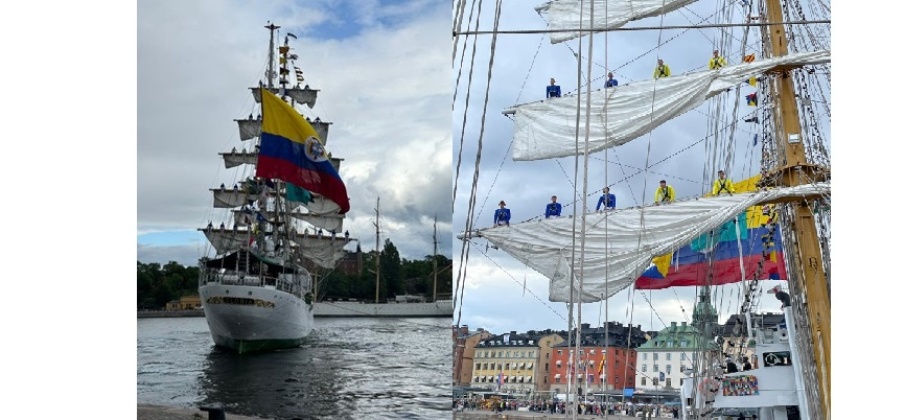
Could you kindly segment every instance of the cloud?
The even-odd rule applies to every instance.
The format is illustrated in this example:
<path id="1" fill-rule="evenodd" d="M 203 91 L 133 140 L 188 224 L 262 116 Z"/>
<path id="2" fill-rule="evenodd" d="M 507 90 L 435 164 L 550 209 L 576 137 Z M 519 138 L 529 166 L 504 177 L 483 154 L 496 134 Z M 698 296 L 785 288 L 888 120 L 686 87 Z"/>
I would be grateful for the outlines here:
<path id="1" fill-rule="evenodd" d="M 348 188 L 352 207 L 344 227 L 369 250 L 374 242 L 375 201 L 379 195 L 382 238 L 390 238 L 405 258 L 417 259 L 432 253 L 432 218 L 449 219 L 451 117 L 450 108 L 450 11 L 446 3 L 429 1 L 405 1 L 398 4 L 371 2 L 198 2 L 193 5 L 167 1 L 138 4 L 138 233 L 161 230 L 194 230 L 212 222 L 229 221 L 224 210 L 210 210 L 212 198 L 208 189 L 231 184 L 245 175 L 244 168 L 224 169 L 217 153 L 252 146 L 253 142 L 240 142 L 234 119 L 260 113 L 248 88 L 256 86 L 265 69 L 268 44 L 267 18 L 298 37 L 291 42 L 309 86 L 320 89 L 317 105 L 303 113 L 330 122 L 329 152 L 344 160 L 340 174 Z M 188 248 L 175 247 L 161 252 L 150 246 L 138 258 L 157 257 Z M 451 243 L 443 237 L 439 252 L 451 256 Z"/>

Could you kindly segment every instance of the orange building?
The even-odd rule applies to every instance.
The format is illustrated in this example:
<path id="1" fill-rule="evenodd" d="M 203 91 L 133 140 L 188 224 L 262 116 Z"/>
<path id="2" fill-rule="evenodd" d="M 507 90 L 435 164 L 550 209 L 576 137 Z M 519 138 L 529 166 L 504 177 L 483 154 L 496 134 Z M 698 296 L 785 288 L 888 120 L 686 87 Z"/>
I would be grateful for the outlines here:
<path id="1" fill-rule="evenodd" d="M 578 356 L 574 353 L 576 348 L 574 339 L 558 344 L 551 349 L 550 376 L 550 390 L 555 393 L 567 393 L 570 376 L 573 380 L 573 393 L 584 395 L 590 393 L 604 391 L 606 382 L 606 390 L 621 390 L 625 388 L 635 388 L 636 366 L 637 354 L 635 349 L 646 342 L 645 333 L 641 330 L 641 326 L 625 326 L 616 322 L 608 322 L 606 327 L 590 328 L 589 324 L 582 324 L 581 343 Z"/>

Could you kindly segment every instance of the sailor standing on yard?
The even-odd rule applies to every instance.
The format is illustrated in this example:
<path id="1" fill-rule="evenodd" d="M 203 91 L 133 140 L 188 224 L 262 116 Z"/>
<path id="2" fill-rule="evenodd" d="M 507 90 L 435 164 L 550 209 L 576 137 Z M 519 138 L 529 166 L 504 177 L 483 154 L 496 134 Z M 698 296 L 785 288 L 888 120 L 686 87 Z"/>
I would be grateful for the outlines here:
<path id="1" fill-rule="evenodd" d="M 675 196 L 675 191 L 673 187 L 668 185 L 665 180 L 661 180 L 660 184 L 655 193 L 655 205 L 673 203 Z"/>
<path id="2" fill-rule="evenodd" d="M 616 199 L 615 195 L 609 193 L 609 187 L 604 187 L 602 196 L 599 199 L 596 206 L 596 211 L 601 211 L 602 207 L 604 211 L 611 210 L 615 210 Z"/>
<path id="3" fill-rule="evenodd" d="M 713 56 L 709 62 L 709 69 L 712 70 L 719 69 L 727 65 L 725 58 L 719 55 L 719 50 L 713 50 Z"/>
<path id="4" fill-rule="evenodd" d="M 657 79 L 665 77 L 670 77 L 671 73 L 669 66 L 664 63 L 663 59 L 658 59 L 658 65 L 653 73 L 653 79 Z"/>
<path id="5" fill-rule="evenodd" d="M 718 178 L 713 184 L 712 195 L 717 196 L 724 192 L 729 193 L 727 194 L 732 195 L 735 191 L 731 180 L 727 178 L 723 170 L 718 170 Z"/>
<path id="6" fill-rule="evenodd" d="M 555 84 L 555 79 L 551 77 L 550 84 L 546 88 L 546 98 L 557 97 L 561 97 L 561 87 Z"/>
<path id="7" fill-rule="evenodd" d="M 505 208 L 505 202 L 500 200 L 499 208 L 495 210 L 494 217 L 494 227 L 501 226 L 505 226 L 509 225 L 510 221 L 511 213 L 510 209 Z"/>
<path id="8" fill-rule="evenodd" d="M 561 216 L 561 212 L 562 208 L 561 204 L 557 203 L 557 196 L 553 195 L 551 198 L 551 203 L 547 204 L 545 212 L 545 218 L 557 218 Z"/>

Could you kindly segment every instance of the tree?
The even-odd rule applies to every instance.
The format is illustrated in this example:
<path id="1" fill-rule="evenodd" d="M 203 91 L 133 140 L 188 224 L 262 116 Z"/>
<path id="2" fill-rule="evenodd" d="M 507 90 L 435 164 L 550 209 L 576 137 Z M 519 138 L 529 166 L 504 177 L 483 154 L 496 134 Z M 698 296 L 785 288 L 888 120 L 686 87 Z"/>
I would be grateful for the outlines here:
<path id="1" fill-rule="evenodd" d="M 386 297 L 393 298 L 398 294 L 405 294 L 405 289 L 403 279 L 400 267 L 401 262 L 397 248 L 389 239 L 386 239 L 383 250 L 381 253 L 380 260 L 381 279 L 387 284 L 387 290 Z"/>

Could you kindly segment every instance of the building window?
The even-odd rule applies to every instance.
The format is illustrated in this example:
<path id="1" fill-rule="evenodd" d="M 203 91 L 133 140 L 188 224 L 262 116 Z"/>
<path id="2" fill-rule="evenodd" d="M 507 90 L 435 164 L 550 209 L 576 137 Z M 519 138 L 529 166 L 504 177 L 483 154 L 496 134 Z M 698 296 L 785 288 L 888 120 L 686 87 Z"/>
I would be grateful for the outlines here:
<path id="1" fill-rule="evenodd" d="M 652 381 L 652 385 L 654 386 L 658 386 L 659 382 L 658 384 L 658 378 L 653 378 Z"/>
<path id="2" fill-rule="evenodd" d="M 643 360 L 647 360 L 648 359 L 647 355 L 648 357 L 648 353 L 643 353 Z"/>
<path id="3" fill-rule="evenodd" d="M 498 352 L 498 357 L 501 358 L 503 357 L 503 352 L 501 351 Z"/>
<path id="4" fill-rule="evenodd" d="M 669 347 L 669 348 L 674 346 L 674 341 L 672 340 L 668 340 L 667 343 L 667 347 Z"/>
<path id="5" fill-rule="evenodd" d="M 641 370 L 643 372 L 647 372 L 647 365 L 645 364 L 643 364 Z"/>
<path id="6" fill-rule="evenodd" d="M 557 355 L 562 356 L 563 353 L 561 349 L 559 350 L 557 350 Z"/>
<path id="7" fill-rule="evenodd" d="M 665 386 L 669 388 L 671 387 L 671 380 L 670 378 L 666 378 L 666 384 Z"/>
<path id="8" fill-rule="evenodd" d="M 666 368 L 666 373 L 669 374 L 670 374 L 672 370 L 672 366 L 671 365 L 667 365 Z"/>
<path id="9" fill-rule="evenodd" d="M 658 360 L 659 358 L 659 357 L 658 353 L 653 353 L 653 360 Z"/>
<path id="10" fill-rule="evenodd" d="M 686 355 L 685 353 L 681 353 L 680 358 L 681 361 L 685 361 L 686 359 Z"/>
<path id="11" fill-rule="evenodd" d="M 481 365 L 480 363 L 476 363 L 475 368 L 476 370 L 480 370 L 481 369 Z"/>
<path id="12" fill-rule="evenodd" d="M 555 383 L 561 383 L 561 379 L 560 377 L 556 377 L 555 379 Z"/>
<path id="13" fill-rule="evenodd" d="M 666 360 L 670 361 L 671 359 L 671 353 L 667 353 L 666 356 Z"/>
<path id="14" fill-rule="evenodd" d="M 641 384 L 642 386 L 646 386 L 647 384 L 647 379 L 646 377 L 642 377 L 641 380 Z"/>
<path id="15" fill-rule="evenodd" d="M 679 381 L 681 386 L 683 385 L 684 381 L 683 377 L 682 379 L 681 377 L 680 381 Z"/>
<path id="16" fill-rule="evenodd" d="M 654 364 L 653 367 L 653 372 L 659 372 L 659 366 L 658 364 Z"/>
<path id="17" fill-rule="evenodd" d="M 516 358 L 520 357 L 519 355 L 519 351 L 515 351 L 514 353 L 514 357 Z"/>
<path id="18" fill-rule="evenodd" d="M 549 369 L 549 364 L 547 363 L 545 363 L 545 367 L 544 370 L 548 371 Z"/>

